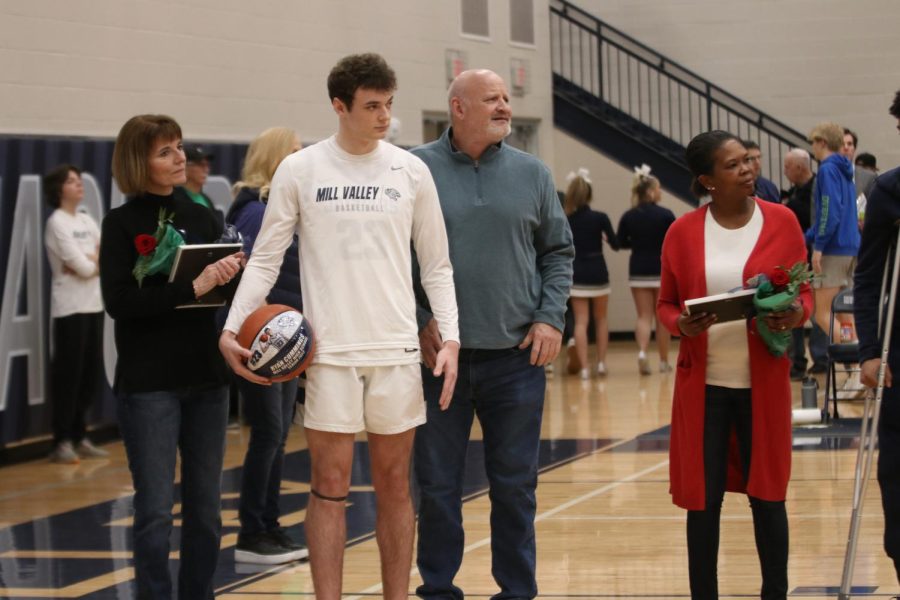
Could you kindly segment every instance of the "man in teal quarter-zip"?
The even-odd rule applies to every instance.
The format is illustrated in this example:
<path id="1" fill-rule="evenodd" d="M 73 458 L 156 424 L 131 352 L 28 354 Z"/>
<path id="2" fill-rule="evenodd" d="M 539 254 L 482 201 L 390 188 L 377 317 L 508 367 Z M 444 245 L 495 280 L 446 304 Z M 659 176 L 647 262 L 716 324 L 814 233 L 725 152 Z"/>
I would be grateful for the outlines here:
<path id="1" fill-rule="evenodd" d="M 452 583 L 462 561 L 464 542 L 461 510 L 466 449 L 474 417 L 478 417 L 482 428 L 486 470 L 490 484 L 492 573 L 501 591 L 493 598 L 533 598 L 538 594 L 535 577 L 536 547 L 534 526 L 538 455 L 545 384 L 544 368 L 560 351 L 566 301 L 571 286 L 574 251 L 570 229 L 560 205 L 549 169 L 538 159 L 502 142 L 510 134 L 511 112 L 506 84 L 496 73 L 476 69 L 460 74 L 449 87 L 450 128 L 437 141 L 412 150 L 427 164 L 435 181 L 448 234 L 458 303 L 461 346 L 459 377 L 453 400 L 445 412 L 437 405 L 442 382 L 428 370 L 442 341 L 427 306 L 420 304 L 418 312 L 428 421 L 416 431 L 414 467 L 420 490 L 417 563 L 423 582 L 416 592 L 422 598 L 463 598 L 463 591 Z"/>

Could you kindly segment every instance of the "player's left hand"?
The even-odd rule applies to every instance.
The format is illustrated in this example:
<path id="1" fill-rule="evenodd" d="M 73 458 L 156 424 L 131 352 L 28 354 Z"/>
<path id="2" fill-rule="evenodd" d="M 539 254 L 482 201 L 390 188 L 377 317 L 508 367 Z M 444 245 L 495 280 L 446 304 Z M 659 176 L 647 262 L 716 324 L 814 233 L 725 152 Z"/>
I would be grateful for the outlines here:
<path id="1" fill-rule="evenodd" d="M 447 409 L 451 403 L 458 375 L 458 364 L 459 344 L 454 341 L 449 341 L 444 343 L 441 349 L 437 354 L 433 371 L 433 375 L 436 377 L 444 376 L 442 391 L 439 400 L 439 406 L 442 411 Z"/>
<path id="2" fill-rule="evenodd" d="M 546 323 L 536 322 L 532 325 L 523 341 L 518 347 L 523 350 L 530 345 L 532 348 L 530 359 L 531 364 L 537 366 L 544 366 L 555 359 L 561 348 L 562 332 Z"/>

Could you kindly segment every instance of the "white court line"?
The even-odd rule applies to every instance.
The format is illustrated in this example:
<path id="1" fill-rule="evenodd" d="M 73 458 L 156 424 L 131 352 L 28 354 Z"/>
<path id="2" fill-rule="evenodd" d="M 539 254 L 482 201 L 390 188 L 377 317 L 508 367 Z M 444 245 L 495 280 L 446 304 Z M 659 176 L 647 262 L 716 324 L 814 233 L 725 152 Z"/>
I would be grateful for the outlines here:
<path id="1" fill-rule="evenodd" d="M 580 503 L 613 490 L 623 484 L 631 482 L 668 464 L 669 460 L 667 459 L 623 479 L 617 480 L 592 491 L 572 499 L 554 508 L 537 515 L 535 519 L 535 523 L 545 520 Z M 362 600 L 363 596 L 377 592 L 382 589 L 382 584 L 378 583 L 363 590 L 357 596 L 350 596 L 347 600 Z M 464 554 L 483 547 L 489 544 L 491 540 L 490 535 L 465 547 Z M 418 569 L 414 567 L 411 571 L 411 577 L 418 574 Z M 597 450 L 609 450 L 607 447 Z"/>

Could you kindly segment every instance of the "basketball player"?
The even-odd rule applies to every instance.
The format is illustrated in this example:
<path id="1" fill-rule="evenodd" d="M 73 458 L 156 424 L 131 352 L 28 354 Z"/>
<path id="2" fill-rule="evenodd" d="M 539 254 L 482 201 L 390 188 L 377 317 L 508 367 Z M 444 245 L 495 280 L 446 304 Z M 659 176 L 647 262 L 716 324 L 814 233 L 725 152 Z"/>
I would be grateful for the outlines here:
<path id="1" fill-rule="evenodd" d="M 423 370 L 429 422 L 416 433 L 415 470 L 421 493 L 417 563 L 424 582 L 416 591 L 422 598 L 463 598 L 463 593 L 453 582 L 462 560 L 464 546 L 461 501 L 466 449 L 474 416 L 482 425 L 486 472 L 490 483 L 492 573 L 502 592 L 494 598 L 533 598 L 537 592 L 535 576 L 536 545 L 534 527 L 538 453 L 545 388 L 544 368 L 560 351 L 566 301 L 572 282 L 573 240 L 548 168 L 538 159 L 503 142 L 510 131 L 511 112 L 506 84 L 497 74 L 483 69 L 463 72 L 451 83 L 448 100 L 452 127 L 439 140 L 415 149 L 434 175 L 453 250 L 463 350 L 459 353 L 461 381 L 449 410 L 443 410 L 446 383 Z M 431 367 L 444 335 L 427 311 L 419 310 L 421 346 L 426 365 Z"/>
<path id="2" fill-rule="evenodd" d="M 305 524 L 316 598 L 334 600 L 341 597 L 343 556 L 346 534 L 345 503 L 349 490 L 355 433 L 367 430 L 377 509 L 376 536 L 381 557 L 384 598 L 407 598 L 411 562 L 414 516 L 408 485 L 411 451 L 415 429 L 426 417 L 419 364 L 419 350 L 412 283 L 410 240 L 418 257 L 423 285 L 433 308 L 442 340 L 433 373 L 445 376 L 440 405 L 447 407 L 455 385 L 459 344 L 456 301 L 446 233 L 434 182 L 423 161 L 383 140 L 389 129 L 396 79 L 393 71 L 378 54 L 345 56 L 331 71 L 327 85 L 339 126 L 336 135 L 285 158 L 274 175 L 262 226 L 220 340 L 220 347 L 232 370 L 251 381 L 266 383 L 243 365 L 250 353 L 238 345 L 234 336 L 247 315 L 262 304 L 277 276 L 283 254 L 298 232 L 303 305 L 317 337 L 316 354 L 308 376 L 304 422 L 312 463 L 311 492 Z"/>

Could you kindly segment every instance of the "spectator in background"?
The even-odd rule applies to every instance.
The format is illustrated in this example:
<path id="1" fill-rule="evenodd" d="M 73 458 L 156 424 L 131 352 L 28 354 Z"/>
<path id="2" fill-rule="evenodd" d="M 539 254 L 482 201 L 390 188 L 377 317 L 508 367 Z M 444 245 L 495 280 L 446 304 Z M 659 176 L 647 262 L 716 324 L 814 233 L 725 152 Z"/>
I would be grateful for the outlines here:
<path id="1" fill-rule="evenodd" d="M 250 437 L 242 471 L 239 511 L 240 529 L 235 550 L 235 563 L 279 564 L 305 558 L 309 552 L 291 539 L 279 523 L 279 502 L 285 446 L 292 422 L 299 388 L 297 380 L 260 385 L 238 376 L 237 381 L 243 401 L 243 415 L 250 428 Z M 263 220 L 273 174 L 283 159 L 301 148 L 299 138 L 293 130 L 281 126 L 266 130 L 250 143 L 244 163 L 241 179 L 234 187 L 236 197 L 225 219 L 243 235 L 245 256 L 250 257 Z M 269 304 L 284 304 L 302 311 L 297 235 L 294 235 L 290 248 L 285 253 L 276 281 L 266 300 Z"/>
<path id="2" fill-rule="evenodd" d="M 43 178 L 44 194 L 48 204 L 54 209 L 46 224 L 44 240 L 51 272 L 51 311 L 53 335 L 53 355 L 51 361 L 50 384 L 54 446 L 50 457 L 53 462 L 72 464 L 79 463 L 79 457 L 104 457 L 109 453 L 95 446 L 86 436 L 86 415 L 97 393 L 101 378 L 102 356 L 103 306 L 101 297 L 98 262 L 100 231 L 96 222 L 87 213 L 78 210 L 84 196 L 81 171 L 73 165 L 63 164 L 50 171 Z"/>
<path id="3" fill-rule="evenodd" d="M 574 240 L 575 252 L 573 282 L 570 294 L 570 301 L 574 315 L 574 331 L 575 349 L 581 379 L 586 380 L 591 376 L 587 365 L 588 327 L 592 313 L 594 319 L 597 354 L 597 376 L 604 376 L 608 373 L 605 361 L 609 337 L 607 316 L 609 288 L 609 274 L 603 254 L 603 240 L 615 251 L 619 247 L 609 218 L 604 212 L 592 210 L 589 205 L 592 198 L 592 186 L 587 169 L 580 168 L 577 173 L 573 172 L 567 176 L 569 183 L 565 196 L 565 210 Z"/>
<path id="4" fill-rule="evenodd" d="M 781 200 L 778 188 L 772 181 L 761 176 L 762 156 L 758 143 L 752 140 L 743 140 L 742 143 L 747 150 L 751 170 L 755 179 L 755 184 L 754 195 L 764 200 L 780 203 Z"/>
<path id="5" fill-rule="evenodd" d="M 853 181 L 853 168 L 849 159 L 841 152 L 846 143 L 843 128 L 837 124 L 825 122 L 818 125 L 810 132 L 809 137 L 814 156 L 820 162 L 813 196 L 814 212 L 810 229 L 806 233 L 807 243 L 812 244 L 813 250 L 811 262 L 814 273 L 819 276 L 813 281 L 816 321 L 824 332 L 831 329 L 831 306 L 833 298 L 841 288 L 851 285 L 853 272 L 860 241 L 860 235 L 857 223 L 856 196 Z M 852 323 L 852 317 L 841 314 L 839 320 Z M 836 334 L 841 329 L 837 324 L 833 330 Z"/>
<path id="6" fill-rule="evenodd" d="M 641 375 L 650 375 L 651 370 L 646 353 L 649 344 L 659 293 L 661 265 L 660 258 L 663 241 L 670 225 L 676 220 L 671 210 L 658 206 L 662 195 L 659 180 L 650 174 L 650 169 L 646 164 L 636 168 L 631 191 L 632 208 L 625 212 L 621 218 L 616 235 L 621 248 L 632 248 L 629 264 L 629 284 L 638 316 L 635 334 L 639 347 L 638 365 Z M 668 362 L 668 352 L 670 337 L 669 330 L 657 323 L 656 333 L 660 364 L 660 372 L 668 372 L 672 369 Z"/>
<path id="7" fill-rule="evenodd" d="M 794 212 L 803 231 L 809 230 L 811 223 L 812 196 L 816 177 L 811 168 L 811 156 L 803 149 L 793 148 L 784 157 L 784 175 L 793 186 L 788 190 L 785 205 Z M 824 373 L 827 369 L 827 353 L 828 337 L 813 318 L 809 339 L 809 352 L 813 361 L 810 373 Z M 792 332 L 792 360 L 791 379 L 796 381 L 804 378 L 807 372 L 805 333 L 803 328 L 795 328 Z M 811 254 L 811 247 L 807 250 Z"/>
<path id="8" fill-rule="evenodd" d="M 858 146 L 858 135 L 853 131 L 847 128 L 843 128 L 843 142 L 841 152 L 854 166 L 854 184 L 856 193 L 854 199 L 858 197 L 862 194 L 868 195 L 875 178 L 876 177 L 874 173 L 855 164 L 855 157 Z"/>
<path id="9" fill-rule="evenodd" d="M 878 175 L 877 161 L 876 157 L 870 153 L 865 152 L 857 155 L 854 162 L 855 167 L 867 170 L 872 172 Z"/>
<path id="10" fill-rule="evenodd" d="M 216 208 L 211 198 L 202 191 L 209 175 L 211 162 L 214 158 L 213 154 L 207 152 L 200 144 L 185 144 L 184 149 L 186 161 L 185 171 L 186 179 L 185 184 L 176 188 L 176 194 L 185 196 L 192 201 L 210 210 L 215 217 L 220 228 L 224 222 L 224 216 L 220 210 Z"/>

